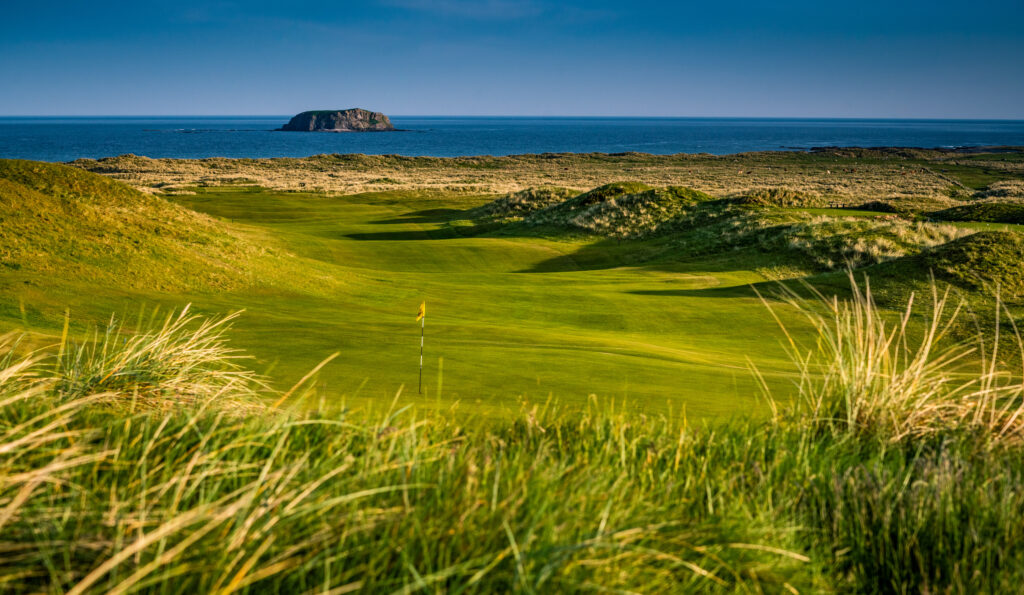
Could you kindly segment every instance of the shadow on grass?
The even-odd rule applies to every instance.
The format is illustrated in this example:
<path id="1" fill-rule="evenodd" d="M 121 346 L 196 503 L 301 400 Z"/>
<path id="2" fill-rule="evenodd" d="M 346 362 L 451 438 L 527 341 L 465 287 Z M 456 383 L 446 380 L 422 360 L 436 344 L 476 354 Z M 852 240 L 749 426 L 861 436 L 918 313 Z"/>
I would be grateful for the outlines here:
<path id="1" fill-rule="evenodd" d="M 624 293 L 636 295 L 657 296 L 698 297 L 733 298 L 745 298 L 756 297 L 755 288 L 763 295 L 771 295 L 772 291 L 779 291 L 776 282 L 763 282 L 752 285 L 735 285 L 724 287 L 719 286 L 688 289 L 646 290 L 631 290 Z"/>
<path id="2" fill-rule="evenodd" d="M 409 230 L 389 232 L 357 233 L 344 234 L 342 237 L 359 241 L 415 241 L 452 239 L 461 237 L 452 230 L 446 229 L 435 229 L 431 230 Z"/>
<path id="3" fill-rule="evenodd" d="M 468 209 L 440 208 L 415 211 L 407 213 L 405 213 L 398 217 L 371 221 L 369 223 L 377 225 L 414 224 L 444 223 L 454 220 L 466 218 L 469 211 Z"/>
<path id="4" fill-rule="evenodd" d="M 491 225 L 444 226 L 427 229 L 421 229 L 394 231 L 350 233 L 342 236 L 346 238 L 359 241 L 412 241 L 435 240 L 446 240 L 475 237 L 494 231 L 499 226 Z"/>

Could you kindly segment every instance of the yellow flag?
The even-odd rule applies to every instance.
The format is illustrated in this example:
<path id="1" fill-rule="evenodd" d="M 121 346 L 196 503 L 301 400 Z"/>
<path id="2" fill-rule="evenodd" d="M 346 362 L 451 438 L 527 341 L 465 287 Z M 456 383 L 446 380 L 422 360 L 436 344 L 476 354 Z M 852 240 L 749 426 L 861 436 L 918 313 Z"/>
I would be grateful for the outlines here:
<path id="1" fill-rule="evenodd" d="M 425 317 L 425 301 L 420 305 L 416 319 L 416 321 L 419 321 Z"/>

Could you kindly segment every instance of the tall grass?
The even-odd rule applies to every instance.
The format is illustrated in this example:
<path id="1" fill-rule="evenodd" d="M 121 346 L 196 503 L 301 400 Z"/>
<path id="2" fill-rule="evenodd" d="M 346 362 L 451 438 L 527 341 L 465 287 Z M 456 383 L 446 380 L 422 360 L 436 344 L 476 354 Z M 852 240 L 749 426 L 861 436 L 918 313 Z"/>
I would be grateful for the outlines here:
<path id="1" fill-rule="evenodd" d="M 64 397 L 72 398 L 101 394 L 114 398 L 129 399 L 139 405 L 171 407 L 217 399 L 233 406 L 254 403 L 262 384 L 259 378 L 238 363 L 246 357 L 226 345 L 225 333 L 239 312 L 211 320 L 192 313 L 187 306 L 176 313 L 170 312 L 161 325 L 128 334 L 124 325 L 112 318 L 103 331 L 97 329 L 90 340 L 68 345 L 62 343 L 54 365 L 55 391 Z"/>
<path id="2" fill-rule="evenodd" d="M 182 313 L 132 335 L 120 326 L 48 359 L 11 357 L 13 336 L 0 344 L 0 485 L 0 588 L 13 592 L 278 592 L 301 593 L 392 592 L 828 592 L 990 591 L 1011 589 L 1024 579 L 1024 475 L 1018 426 L 1019 394 L 996 349 L 947 344 L 948 296 L 935 293 L 933 313 L 920 325 L 909 311 L 892 317 L 878 311 L 866 289 L 847 302 L 791 303 L 806 310 L 820 333 L 815 347 L 802 350 L 791 336 L 801 381 L 797 401 L 776 403 L 780 413 L 767 420 L 737 419 L 723 425 L 694 427 L 682 419 L 651 418 L 613 410 L 594 401 L 584 412 L 525 406 L 521 417 L 487 424 L 403 408 L 398 398 L 390 411 L 358 416 L 306 407 L 301 390 L 291 395 L 289 409 L 255 408 L 242 417 L 223 395 L 237 386 L 279 400 L 251 382 L 222 340 L 228 319 L 198 319 Z"/>
<path id="3" fill-rule="evenodd" d="M 140 591 L 259 592 L 566 591 L 588 588 L 726 590 L 745 585 L 780 585 L 807 561 L 803 555 L 760 543 L 770 527 L 717 522 L 718 490 L 703 493 L 701 504 L 679 494 L 702 485 L 696 459 L 683 456 L 695 439 L 664 419 L 633 426 L 627 417 L 592 413 L 569 421 L 538 413 L 492 430 L 472 430 L 442 418 L 422 419 L 403 409 L 357 420 L 310 410 L 283 411 L 257 410 L 242 418 L 222 401 L 223 387 L 235 381 L 210 373 L 210 387 L 199 387 L 205 369 L 231 368 L 233 353 L 218 346 L 224 320 L 202 321 L 178 314 L 159 326 L 126 337 L 112 331 L 96 334 L 93 344 L 73 346 L 57 361 L 25 361 L 4 372 L 0 458 L 0 506 L 6 506 L 0 544 L 0 578 L 13 591 L 126 592 Z M 120 404 L 148 402 L 146 407 L 108 407 L 111 399 Z M 688 479 L 662 482 L 678 473 Z"/>
<path id="4" fill-rule="evenodd" d="M 1000 441 L 1024 439 L 1024 364 L 1009 369 L 1000 353 L 1000 307 L 996 308 L 995 334 L 987 343 L 982 335 L 975 344 L 966 344 L 953 338 L 950 333 L 964 312 L 962 306 L 950 306 L 950 290 L 941 291 L 932 283 L 931 307 L 922 324 L 914 324 L 915 296 L 911 295 L 903 312 L 896 317 L 876 307 L 867 281 L 860 287 L 850 272 L 852 295 L 848 301 L 816 294 L 821 308 L 811 308 L 795 293 L 788 290 L 785 302 L 803 312 L 817 332 L 814 347 L 798 347 L 798 339 L 783 327 L 793 358 L 801 377 L 795 412 L 803 422 L 839 434 L 869 434 L 891 442 L 956 431 L 972 432 Z M 1024 353 L 1024 345 L 1009 317 L 1019 355 Z"/>

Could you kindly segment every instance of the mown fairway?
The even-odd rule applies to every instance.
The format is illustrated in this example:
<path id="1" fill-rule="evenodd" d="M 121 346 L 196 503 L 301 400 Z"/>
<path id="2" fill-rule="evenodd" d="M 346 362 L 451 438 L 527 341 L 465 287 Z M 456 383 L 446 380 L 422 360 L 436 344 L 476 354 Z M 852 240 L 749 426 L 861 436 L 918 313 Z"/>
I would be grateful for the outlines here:
<path id="1" fill-rule="evenodd" d="M 65 306 L 70 308 L 73 334 L 83 335 L 91 325 L 103 324 L 112 313 L 128 321 L 189 303 L 204 313 L 246 310 L 232 334 L 235 345 L 256 357 L 255 370 L 267 373 L 278 387 L 287 388 L 333 352 L 340 355 L 320 373 L 320 391 L 326 402 L 350 406 L 389 405 L 402 386 L 402 401 L 473 413 L 519 412 L 524 401 L 581 404 L 594 394 L 602 402 L 641 411 L 685 413 L 694 418 L 750 413 L 763 405 L 748 364 L 748 357 L 783 395 L 792 385 L 778 327 L 747 285 L 764 279 L 739 262 L 717 257 L 696 261 L 656 260 L 633 266 L 653 242 L 614 242 L 602 240 L 460 234 L 449 222 L 489 198 L 398 191 L 331 198 L 321 194 L 279 193 L 252 188 L 202 188 L 197 195 L 174 197 L 183 206 L 221 218 L 256 241 L 296 256 L 286 273 L 293 280 L 259 289 L 174 293 L 129 289 L 74 276 L 44 279 L 25 270 L 4 273 L 8 293 L 2 312 L 5 327 L 27 327 L 50 337 L 59 334 Z M 423 397 L 417 396 L 419 329 L 413 318 L 422 299 L 428 303 Z M 280 275 L 282 271 L 258 270 L 255 275 Z"/>
<path id="2" fill-rule="evenodd" d="M 751 412 L 760 399 L 747 364 L 748 354 L 765 374 L 788 370 L 776 325 L 746 284 L 763 279 L 728 262 L 668 262 L 640 267 L 622 265 L 644 244 L 627 244 L 586 251 L 588 242 L 517 237 L 461 237 L 444 223 L 460 216 L 462 210 L 481 201 L 404 193 L 374 194 L 340 197 L 219 189 L 179 200 L 190 208 L 261 229 L 300 256 L 326 264 L 331 275 L 343 281 L 335 295 L 225 295 L 195 299 L 206 311 L 245 307 L 247 311 L 234 334 L 239 345 L 274 367 L 270 374 L 286 384 L 336 350 L 341 354 L 321 375 L 329 398 L 389 400 L 403 384 L 405 398 L 416 398 L 419 329 L 413 318 L 421 298 L 428 302 L 424 404 L 460 402 L 460 408 L 519 411 L 521 398 L 542 402 L 550 396 L 563 403 L 579 403 L 591 395 L 642 410 L 684 410 L 695 417 Z M 789 383 L 776 376 L 781 391 Z"/>

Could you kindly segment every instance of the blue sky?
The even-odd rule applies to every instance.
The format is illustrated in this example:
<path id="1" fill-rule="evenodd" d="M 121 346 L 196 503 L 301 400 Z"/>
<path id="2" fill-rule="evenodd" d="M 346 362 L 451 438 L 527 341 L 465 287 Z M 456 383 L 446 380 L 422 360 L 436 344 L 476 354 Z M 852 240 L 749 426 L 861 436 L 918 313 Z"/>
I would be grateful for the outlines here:
<path id="1" fill-rule="evenodd" d="M 360 106 L 399 115 L 535 115 L 996 118 L 1024 119 L 1024 1 L 1008 1 L 710 2 L 490 0 L 245 1 L 24 2 L 5 0 L 0 21 L 0 115 L 289 114 L 308 109 Z"/>

